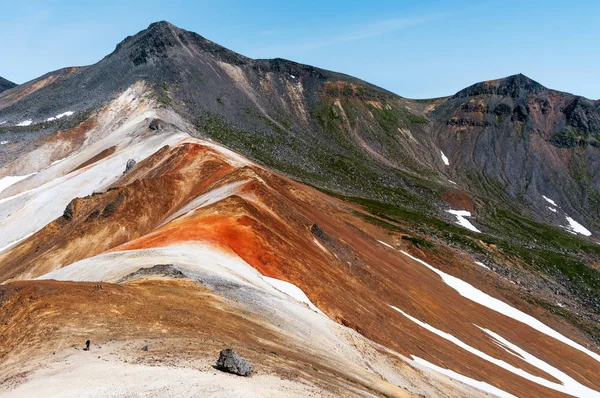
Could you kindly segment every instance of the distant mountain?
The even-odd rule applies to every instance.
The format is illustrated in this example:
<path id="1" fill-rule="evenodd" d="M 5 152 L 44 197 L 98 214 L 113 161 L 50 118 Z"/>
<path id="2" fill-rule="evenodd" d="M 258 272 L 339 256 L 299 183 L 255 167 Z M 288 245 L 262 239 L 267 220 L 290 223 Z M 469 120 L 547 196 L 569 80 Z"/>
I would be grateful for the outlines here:
<path id="1" fill-rule="evenodd" d="M 447 97 L 419 100 L 405 98 L 351 76 L 281 59 L 255 60 L 229 50 L 201 36 L 162 21 L 124 40 L 97 64 L 54 71 L 0 94 L 0 326 L 0 335 L 0 364 L 0 383 L 29 374 L 24 388 L 37 378 L 38 358 L 63 360 L 74 339 L 100 339 L 108 354 L 144 341 L 145 348 L 127 359 L 140 368 L 133 377 L 147 377 L 148 350 L 154 364 L 188 365 L 191 357 L 209 363 L 208 352 L 222 346 L 233 346 L 257 364 L 256 387 L 270 388 L 258 378 L 272 373 L 291 385 L 270 395 L 292 391 L 297 395 L 360 395 L 478 396 L 482 389 L 493 394 L 523 396 L 588 395 L 600 387 L 599 363 L 600 265 L 600 102 L 550 89 L 521 74 L 475 84 Z M 129 366 L 105 354 L 102 365 L 118 382 L 139 390 L 120 390 L 126 395 L 142 395 L 155 387 L 122 378 Z M 225 381 L 210 370 L 209 378 L 216 386 Z M 58 380 L 67 369 L 52 368 Z"/>
<path id="2" fill-rule="evenodd" d="M 7 90 L 16 86 L 16 84 L 1 77 L 0 78 L 0 92 L 6 91 Z"/>

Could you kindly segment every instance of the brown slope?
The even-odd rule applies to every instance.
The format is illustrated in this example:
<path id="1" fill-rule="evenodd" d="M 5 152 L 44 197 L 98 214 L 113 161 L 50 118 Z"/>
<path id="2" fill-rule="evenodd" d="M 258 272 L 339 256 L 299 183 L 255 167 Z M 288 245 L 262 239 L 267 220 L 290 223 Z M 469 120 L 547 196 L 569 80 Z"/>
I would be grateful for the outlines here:
<path id="1" fill-rule="evenodd" d="M 71 362 L 80 356 L 102 356 L 106 362 L 129 362 L 173 369 L 174 363 L 180 368 L 189 368 L 214 373 L 211 367 L 219 351 L 225 347 L 231 347 L 255 364 L 255 375 L 273 374 L 282 380 L 293 380 L 305 385 L 316 385 L 318 395 L 335 396 L 365 396 L 373 387 L 354 375 L 341 373 L 322 360 L 309 356 L 289 344 L 290 338 L 285 332 L 265 324 L 261 319 L 250 316 L 234 304 L 226 301 L 195 282 L 188 280 L 136 280 L 124 284 L 59 282 L 53 281 L 22 281 L 0 286 L 1 333 L 3 338 L 0 342 L 0 392 L 11 389 L 28 380 L 36 370 L 51 366 L 58 372 L 62 362 Z M 413 396 L 405 391 L 382 382 L 380 386 L 385 393 L 397 397 Z M 87 338 L 93 340 L 92 353 L 78 351 Z M 15 374 L 13 368 L 22 370 L 14 376 L 4 379 L 5 375 Z M 149 344 L 151 352 L 144 352 L 141 347 Z M 139 385 L 137 392 L 144 393 L 144 386 Z M 78 372 L 71 372 L 71 383 Z M 228 388 L 224 381 L 219 388 Z M 199 385 L 195 391 L 204 391 Z"/>

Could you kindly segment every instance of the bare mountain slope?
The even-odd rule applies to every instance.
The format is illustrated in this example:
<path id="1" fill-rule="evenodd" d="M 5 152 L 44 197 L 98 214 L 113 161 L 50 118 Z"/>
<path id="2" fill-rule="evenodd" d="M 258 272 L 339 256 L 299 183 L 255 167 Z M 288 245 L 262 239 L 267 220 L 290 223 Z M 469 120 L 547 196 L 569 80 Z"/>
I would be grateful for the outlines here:
<path id="1" fill-rule="evenodd" d="M 164 21 L 120 42 L 115 51 L 94 65 L 58 70 L 0 94 L 0 278 L 0 384 L 6 393 L 25 397 L 49 391 L 65 395 L 65 385 L 73 385 L 73 395 L 85 394 L 88 378 L 104 394 L 187 395 L 202 385 L 207 395 L 225 384 L 227 393 L 316 395 L 397 396 L 530 396 L 599 395 L 600 250 L 595 208 L 598 102 L 551 90 L 522 75 L 476 84 L 450 97 L 412 101 L 346 75 L 282 60 L 252 60 Z M 256 364 L 256 378 L 238 384 L 210 368 L 214 352 L 231 345 Z M 91 362 L 72 346 L 89 337 L 97 344 Z M 156 265 L 173 270 L 173 274 L 154 272 Z"/>

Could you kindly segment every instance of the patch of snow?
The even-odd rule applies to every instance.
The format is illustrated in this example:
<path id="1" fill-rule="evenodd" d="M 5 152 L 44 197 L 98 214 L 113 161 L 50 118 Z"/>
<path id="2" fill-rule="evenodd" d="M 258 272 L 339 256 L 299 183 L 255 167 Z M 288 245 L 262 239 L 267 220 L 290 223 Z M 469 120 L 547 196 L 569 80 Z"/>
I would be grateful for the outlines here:
<path id="1" fill-rule="evenodd" d="M 451 184 L 457 185 L 457 183 L 451 180 L 448 180 L 448 182 L 453 183 Z"/>
<path id="2" fill-rule="evenodd" d="M 33 235 L 33 233 L 30 233 L 30 234 L 11 242 L 1 248 L 0 249 L 0 253 L 9 248 L 15 245 L 21 241 L 24 240 Z"/>
<path id="3" fill-rule="evenodd" d="M 68 111 L 63 113 L 62 113 L 53 117 L 46 119 L 46 121 L 52 121 L 60 119 L 64 117 L 73 115 L 75 113 L 72 111 Z"/>
<path id="4" fill-rule="evenodd" d="M 483 263 L 478 261 L 474 261 L 475 263 L 476 264 L 488 270 L 490 270 L 490 268 Z"/>
<path id="5" fill-rule="evenodd" d="M 457 224 L 462 226 L 472 231 L 481 233 L 481 231 L 476 228 L 472 223 L 465 218 L 466 217 L 470 217 L 471 215 L 472 214 L 468 211 L 464 210 L 447 210 L 447 212 L 456 216 L 457 218 Z"/>
<path id="6" fill-rule="evenodd" d="M 556 213 L 557 211 L 557 209 L 547 206 L 547 210 L 548 209 L 553 212 Z"/>
<path id="7" fill-rule="evenodd" d="M 292 76 L 291 74 L 291 78 L 294 79 L 297 77 L 293 75 Z"/>
<path id="8" fill-rule="evenodd" d="M 566 216 L 566 218 L 569 223 L 569 227 L 566 228 L 571 232 L 580 234 L 586 236 L 591 236 L 591 232 L 584 227 L 584 226 L 580 224 L 572 218 L 568 216 Z"/>
<path id="9" fill-rule="evenodd" d="M 293 284 L 285 281 L 265 276 L 262 276 L 263 279 L 272 286 L 279 291 L 291 297 L 300 302 L 308 305 L 312 310 L 316 312 L 321 313 L 321 311 L 315 306 L 312 303 L 303 291 L 299 288 Z"/>
<path id="10" fill-rule="evenodd" d="M 10 186 L 14 184 L 35 174 L 37 173 L 33 173 L 31 174 L 20 176 L 8 176 L 1 178 L 0 179 L 0 192 L 1 192 Z"/>
<path id="11" fill-rule="evenodd" d="M 543 195 L 541 196 L 549 203 L 555 207 L 559 207 L 558 206 L 555 201 Z"/>
<path id="12" fill-rule="evenodd" d="M 32 124 L 34 122 L 31 120 L 28 120 L 21 122 L 16 125 L 17 126 L 28 126 Z"/>
<path id="13" fill-rule="evenodd" d="M 62 162 L 67 159 L 66 157 L 55 161 L 51 163 L 49 167 L 57 164 Z"/>
<path id="14" fill-rule="evenodd" d="M 0 145 L 4 145 L 10 142 L 8 141 L 2 141 L 1 140 Z"/>
<path id="15" fill-rule="evenodd" d="M 438 329 L 411 316 L 395 306 L 391 306 L 392 308 L 420 326 L 442 338 L 475 355 L 497 366 L 526 379 L 548 388 L 568 394 L 585 397 L 600 396 L 600 393 L 581 384 L 561 371 L 542 361 L 497 334 L 486 329 L 480 328 L 494 339 L 496 343 L 505 349 L 508 348 L 522 357 L 526 362 L 560 380 L 562 384 L 552 382 L 542 377 L 533 375 L 502 360 L 496 358 L 465 343 L 451 334 Z"/>
<path id="16" fill-rule="evenodd" d="M 588 355 L 600 363 L 600 355 L 593 352 L 573 341 L 544 324 L 535 318 L 485 293 L 466 282 L 460 279 L 445 273 L 430 265 L 424 261 L 411 255 L 405 251 L 399 250 L 404 255 L 420 263 L 439 275 L 446 284 L 454 289 L 462 296 L 472 301 L 525 324 L 563 343 Z M 393 248 L 392 246 L 384 242 L 378 241 L 388 247 Z"/>
<path id="17" fill-rule="evenodd" d="M 443 161 L 446 166 L 449 166 L 449 160 L 444 153 L 440 150 L 441 156 Z"/>
<path id="18" fill-rule="evenodd" d="M 470 378 L 446 368 L 442 368 L 416 356 L 411 356 L 415 364 L 429 368 L 437 372 L 470 386 L 502 398 L 517 398 L 517 397 L 487 383 Z"/>
<path id="19" fill-rule="evenodd" d="M 0 125 L 2 125 L 6 123 L 6 121 L 2 121 L 1 123 L 0 121 Z"/>

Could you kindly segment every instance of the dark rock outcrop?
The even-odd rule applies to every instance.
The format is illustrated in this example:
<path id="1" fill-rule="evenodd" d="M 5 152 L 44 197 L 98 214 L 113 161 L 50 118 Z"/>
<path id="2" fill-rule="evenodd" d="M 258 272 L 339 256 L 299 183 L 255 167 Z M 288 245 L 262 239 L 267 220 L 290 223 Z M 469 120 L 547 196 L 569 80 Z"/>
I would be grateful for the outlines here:
<path id="1" fill-rule="evenodd" d="M 173 267 L 173 264 L 158 264 L 148 268 L 141 268 L 136 271 L 129 274 L 119 279 L 116 283 L 121 283 L 131 279 L 139 277 L 158 276 L 178 279 L 179 278 L 186 278 L 185 274 Z"/>
<path id="2" fill-rule="evenodd" d="M 231 349 L 225 349 L 220 352 L 220 356 L 216 363 L 216 369 L 226 372 L 242 376 L 247 376 L 253 371 L 253 367 L 251 363 L 239 356 L 236 352 Z"/>
<path id="3" fill-rule="evenodd" d="M 563 110 L 568 125 L 586 134 L 600 134 L 600 112 L 590 101 L 581 97 L 577 97 L 568 105 Z"/>
<path id="4" fill-rule="evenodd" d="M 134 168 L 136 164 L 136 161 L 133 159 L 129 159 L 126 164 L 126 167 L 124 172 L 122 173 L 125 174 L 126 174 Z"/>

